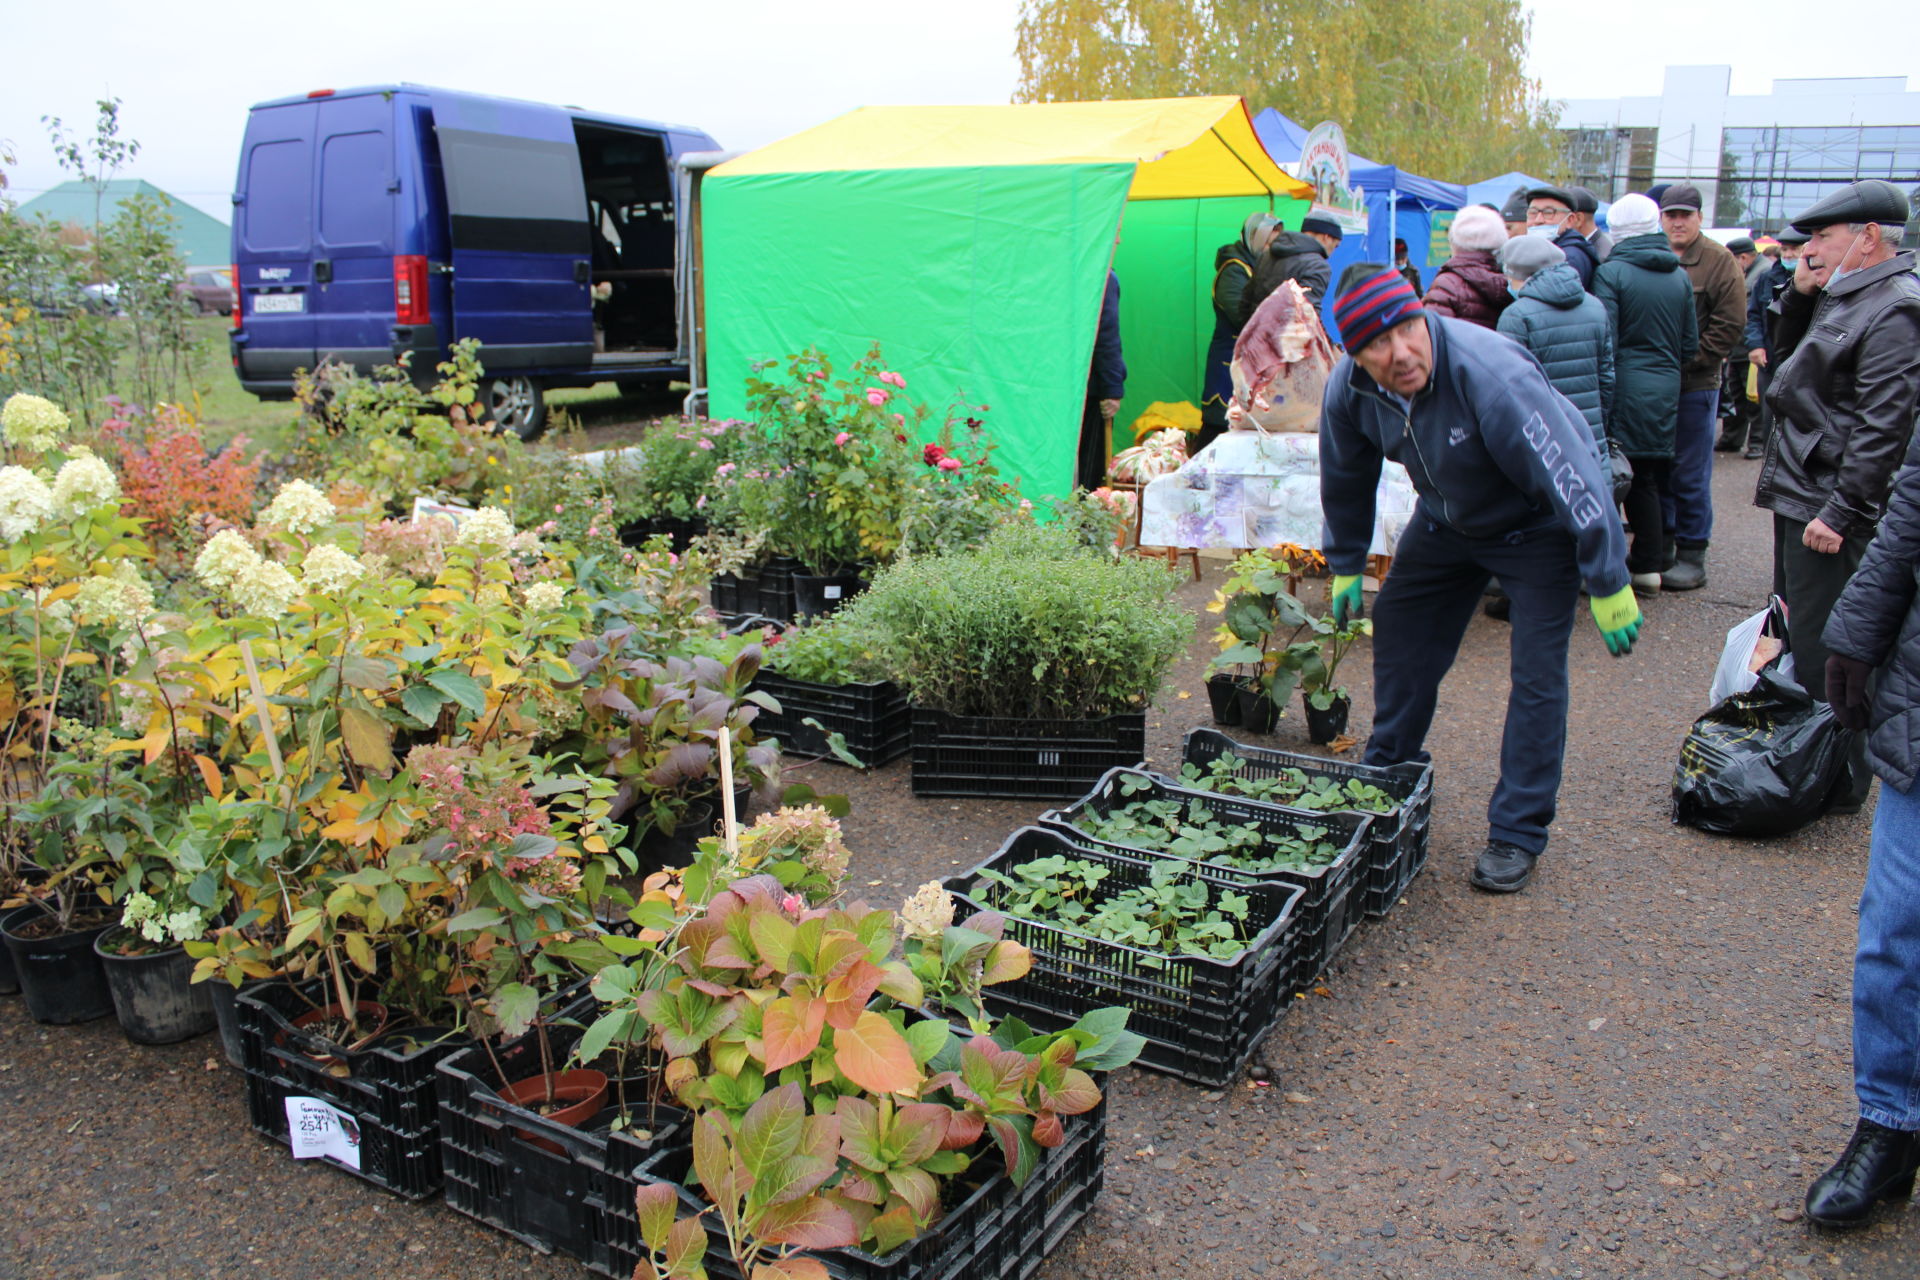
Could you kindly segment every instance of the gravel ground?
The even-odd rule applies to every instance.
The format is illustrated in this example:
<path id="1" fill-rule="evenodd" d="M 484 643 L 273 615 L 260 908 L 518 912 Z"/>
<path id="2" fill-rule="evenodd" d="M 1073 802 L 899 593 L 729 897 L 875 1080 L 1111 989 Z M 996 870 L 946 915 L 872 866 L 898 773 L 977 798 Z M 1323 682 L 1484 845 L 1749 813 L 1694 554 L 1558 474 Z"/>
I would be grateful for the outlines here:
<path id="1" fill-rule="evenodd" d="M 1769 577 L 1767 523 L 1748 503 L 1756 464 L 1719 455 L 1720 532 L 1704 591 L 1654 600 L 1638 652 L 1614 662 L 1587 621 L 1575 630 L 1573 714 L 1561 816 L 1535 884 L 1515 898 L 1476 895 L 1464 879 L 1481 842 L 1504 708 L 1505 624 L 1478 617 L 1443 695 L 1431 747 L 1438 767 L 1431 864 L 1391 916 L 1358 930 L 1320 989 L 1300 1002 L 1260 1051 L 1272 1080 L 1212 1093 L 1134 1070 L 1115 1078 L 1106 1194 L 1040 1275 L 1048 1280 L 1144 1280 L 1160 1276 L 1469 1279 L 1481 1277 L 1914 1277 L 1920 1270 L 1920 1217 L 1910 1209 L 1853 1236 L 1811 1232 L 1798 1216 L 1805 1185 L 1843 1145 L 1854 1115 L 1849 1076 L 1850 962 L 1870 816 L 1829 817 L 1790 839 L 1762 842 L 1714 838 L 1668 824 L 1668 784 L 1678 742 L 1703 699 L 1725 629 L 1761 605 Z M 54 1280 L 191 1280 L 219 1276 L 583 1277 L 583 1267 L 532 1252 L 442 1206 L 409 1206 L 327 1168 L 297 1163 L 246 1129 L 241 1085 L 208 1038 L 160 1049 L 127 1045 L 111 1020 L 73 1028 L 38 1028 L 15 998 L 0 1005 L 0 1276 Z M 987 855 L 1041 804 L 912 799 L 904 760 L 863 778 L 821 766 L 813 783 L 851 795 L 855 886 L 881 903 Z M 1182 732 L 1206 719 L 1201 638 L 1148 722 L 1151 762 L 1173 764 Z M 1355 725 L 1368 723 L 1366 663 L 1356 663 Z M 1305 746 L 1297 713 L 1280 724 L 1278 745 Z M 1197 610 L 1220 575 L 1182 590 Z"/>

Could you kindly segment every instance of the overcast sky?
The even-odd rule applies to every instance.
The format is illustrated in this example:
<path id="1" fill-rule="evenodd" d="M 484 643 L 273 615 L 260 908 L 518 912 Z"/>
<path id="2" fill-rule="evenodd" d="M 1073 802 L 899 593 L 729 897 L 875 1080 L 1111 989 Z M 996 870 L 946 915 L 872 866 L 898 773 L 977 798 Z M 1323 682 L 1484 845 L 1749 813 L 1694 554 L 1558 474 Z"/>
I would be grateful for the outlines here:
<path id="1" fill-rule="evenodd" d="M 351 0 L 301 6 L 206 0 L 178 6 L 131 0 L 97 0 L 79 11 L 43 3 L 9 6 L 5 76 L 0 81 L 0 135 L 19 159 L 8 175 L 18 200 L 63 180 L 39 117 L 48 113 L 90 133 L 97 97 L 122 97 L 124 132 L 144 146 L 122 177 L 141 177 L 226 219 L 246 111 L 253 102 L 316 89 L 406 80 L 698 125 L 730 149 L 757 146 L 864 104 L 1006 102 L 1018 75 L 1013 43 L 1020 0 L 814 0 L 627 0 L 470 0 L 458 6 Z M 1732 7 L 1650 0 L 1537 0 L 1531 66 L 1550 96 L 1562 98 L 1657 94 L 1666 63 L 1730 63 L 1734 93 L 1765 93 L 1776 76 L 1908 75 L 1920 89 L 1920 49 L 1909 0 L 1847 0 L 1844 22 L 1809 22 L 1804 4 L 1754 0 Z M 1489 175 L 1431 175 L 1461 181 Z"/>

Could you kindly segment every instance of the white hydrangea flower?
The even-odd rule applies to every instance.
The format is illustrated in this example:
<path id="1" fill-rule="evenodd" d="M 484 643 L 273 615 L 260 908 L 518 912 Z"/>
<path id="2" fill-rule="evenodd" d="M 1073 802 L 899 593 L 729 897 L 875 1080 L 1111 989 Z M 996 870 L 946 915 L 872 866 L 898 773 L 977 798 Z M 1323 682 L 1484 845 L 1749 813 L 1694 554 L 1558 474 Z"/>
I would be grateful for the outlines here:
<path id="1" fill-rule="evenodd" d="M 120 496 L 118 481 L 109 466 L 84 446 L 76 446 L 73 457 L 61 467 L 55 477 L 52 489 L 53 504 L 58 513 L 64 515 L 79 515 L 105 504 L 117 501 Z"/>
<path id="2" fill-rule="evenodd" d="M 936 880 L 922 885 L 904 904 L 899 917 L 904 937 L 937 943 L 942 937 L 945 929 L 952 924 L 955 912 L 955 899 Z"/>
<path id="3" fill-rule="evenodd" d="M 360 561 L 339 547 L 329 544 L 321 544 L 308 551 L 302 566 L 302 577 L 305 591 L 311 594 L 331 596 L 342 592 L 365 575 L 366 571 Z"/>
<path id="4" fill-rule="evenodd" d="M 336 510 L 332 502 L 311 483 L 296 479 L 285 484 L 261 513 L 259 524 L 301 536 L 308 535 L 325 528 L 335 520 Z"/>
<path id="5" fill-rule="evenodd" d="M 12 395 L 0 410 L 0 430 L 8 444 L 35 451 L 51 449 L 68 428 L 70 420 L 60 407 L 47 399 L 23 392 Z"/>
<path id="6" fill-rule="evenodd" d="M 389 556 L 384 553 L 374 553 L 370 552 L 360 555 L 358 562 L 366 576 L 377 578 L 385 578 L 391 571 L 391 561 Z"/>
<path id="7" fill-rule="evenodd" d="M 69 598 L 53 601 L 44 601 L 40 603 L 40 625 L 45 628 L 47 634 L 64 636 L 73 629 L 74 619 L 73 603 Z"/>
<path id="8" fill-rule="evenodd" d="M 257 559 L 234 579 L 227 593 L 243 613 L 266 619 L 282 617 L 301 593 L 300 584 L 283 565 L 263 559 Z"/>
<path id="9" fill-rule="evenodd" d="M 123 904 L 122 925 L 130 929 L 137 929 L 147 940 L 157 942 L 165 939 L 158 916 L 157 904 L 150 896 L 139 890 L 128 895 Z"/>
<path id="10" fill-rule="evenodd" d="M 541 581 L 530 586 L 525 593 L 525 602 L 528 609 L 537 612 L 548 612 L 557 610 L 563 607 L 565 602 L 565 589 L 558 583 L 550 581 Z"/>
<path id="11" fill-rule="evenodd" d="M 140 576 L 132 562 L 122 560 L 107 573 L 93 576 L 81 581 L 74 600 L 74 614 L 83 622 L 140 624 L 154 613 L 154 597 L 152 589 Z"/>
<path id="12" fill-rule="evenodd" d="M 165 920 L 166 933 L 171 941 L 177 944 L 198 939 L 203 929 L 202 913 L 198 910 L 189 908 L 169 914 Z"/>
<path id="13" fill-rule="evenodd" d="M 260 563 L 262 558 L 254 547 L 236 530 L 222 530 L 212 537 L 196 559 L 194 572 L 203 584 L 216 591 L 227 591 L 238 577 Z"/>
<path id="14" fill-rule="evenodd" d="M 458 545 L 474 547 L 504 547 L 513 539 L 515 531 L 510 518 L 503 509 L 491 506 L 481 508 L 463 522 L 455 541 Z"/>
<path id="15" fill-rule="evenodd" d="M 37 530 L 52 516 L 54 507 L 52 492 L 45 482 L 31 471 L 19 466 L 0 467 L 0 536 L 9 542 L 17 540 Z"/>

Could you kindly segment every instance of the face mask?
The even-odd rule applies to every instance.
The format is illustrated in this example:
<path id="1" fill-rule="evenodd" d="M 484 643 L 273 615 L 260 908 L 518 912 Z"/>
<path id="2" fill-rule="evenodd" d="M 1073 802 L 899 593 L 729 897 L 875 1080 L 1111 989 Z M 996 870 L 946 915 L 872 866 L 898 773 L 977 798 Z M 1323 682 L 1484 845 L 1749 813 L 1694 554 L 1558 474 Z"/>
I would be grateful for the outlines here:
<path id="1" fill-rule="evenodd" d="M 1860 268 L 1842 269 L 1837 265 L 1830 275 L 1826 287 L 1830 289 L 1846 276 L 1856 273 Z M 1840 255 L 1836 262 L 1844 262 L 1858 244 L 1864 233 L 1864 226 L 1862 231 L 1856 233 L 1845 252 Z"/>
<path id="2" fill-rule="evenodd" d="M 1543 224 L 1529 227 L 1528 235 L 1542 236 L 1550 239 L 1559 234 L 1561 228 L 1551 224 Z"/>

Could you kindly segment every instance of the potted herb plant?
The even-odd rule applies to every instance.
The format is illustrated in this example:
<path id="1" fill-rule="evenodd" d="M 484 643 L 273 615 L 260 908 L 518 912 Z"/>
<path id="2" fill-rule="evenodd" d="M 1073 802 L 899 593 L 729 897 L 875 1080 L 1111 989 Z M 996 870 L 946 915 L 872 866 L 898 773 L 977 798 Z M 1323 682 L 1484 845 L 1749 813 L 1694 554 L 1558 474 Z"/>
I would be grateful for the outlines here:
<path id="1" fill-rule="evenodd" d="M 1299 677 L 1310 741 L 1324 745 L 1332 742 L 1346 730 L 1351 700 L 1345 687 L 1337 683 L 1337 673 L 1340 665 L 1360 636 L 1371 634 L 1371 619 L 1350 619 L 1345 625 L 1337 625 L 1329 615 L 1313 619 L 1313 632 L 1317 638 L 1313 657 L 1301 665 Z"/>
<path id="2" fill-rule="evenodd" d="M 1290 562 L 1265 549 L 1254 549 L 1237 556 L 1227 577 L 1206 609 L 1222 617 L 1214 635 L 1220 651 L 1211 660 L 1208 692 L 1219 722 L 1225 723 L 1220 709 L 1230 693 L 1239 724 L 1251 732 L 1270 733 L 1282 714 L 1298 675 L 1302 653 L 1292 649 L 1303 632 L 1311 628 L 1311 615 L 1287 588 Z"/>

